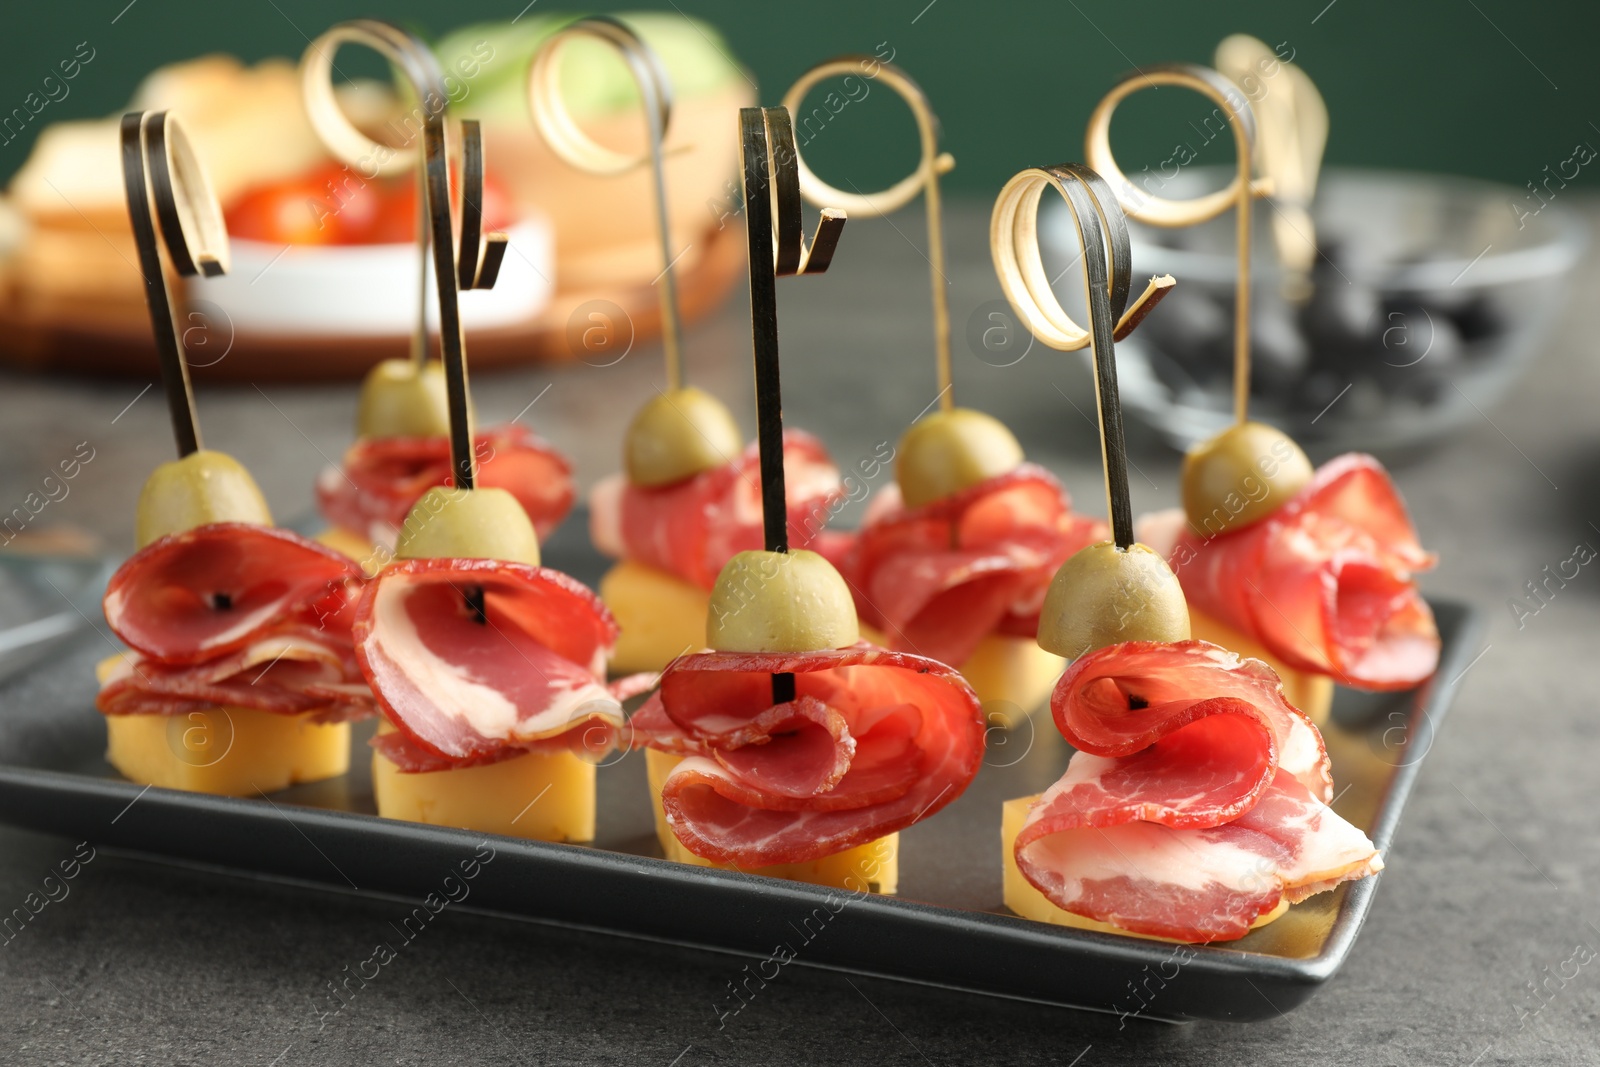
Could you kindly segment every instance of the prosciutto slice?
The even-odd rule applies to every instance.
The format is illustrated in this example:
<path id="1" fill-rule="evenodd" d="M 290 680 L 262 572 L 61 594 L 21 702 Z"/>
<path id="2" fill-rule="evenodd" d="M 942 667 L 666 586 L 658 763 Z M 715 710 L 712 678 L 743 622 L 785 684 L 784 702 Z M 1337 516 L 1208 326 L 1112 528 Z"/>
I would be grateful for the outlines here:
<path id="1" fill-rule="evenodd" d="M 1382 869 L 1382 859 L 1365 835 L 1327 807 L 1333 787 L 1321 736 L 1307 717 L 1285 701 L 1276 675 L 1267 667 L 1200 640 L 1171 643 L 1132 642 L 1100 649 L 1077 660 L 1063 675 L 1052 698 L 1052 715 L 1065 736 L 1077 749 L 1064 776 L 1033 805 L 1013 847 L 1020 872 L 1058 907 L 1129 931 L 1196 942 L 1238 939 L 1285 898 L 1292 902 Z"/>
<path id="2" fill-rule="evenodd" d="M 839 565 L 853 587 L 861 619 L 883 632 L 889 647 L 958 665 L 968 660 L 983 637 L 996 632 L 1032 638 L 1037 633 L 1038 616 L 1049 582 L 1060 565 L 1077 550 L 1110 536 L 1105 522 L 1073 514 L 1067 492 L 1049 471 L 1032 464 L 1023 465 L 937 502 L 914 509 L 904 507 L 897 487 L 887 487 L 876 496 L 862 531 Z"/>
<path id="3" fill-rule="evenodd" d="M 758 449 L 754 441 L 731 462 L 670 486 L 654 488 L 635 487 L 620 472 L 597 484 L 591 495 L 591 537 L 597 549 L 613 558 L 627 558 L 667 572 L 705 589 L 711 589 L 724 564 L 737 552 L 764 548 Z M 844 495 L 839 474 L 820 441 L 803 431 L 785 430 L 783 440 L 789 540 L 792 548 L 811 548 Z"/>
<path id="4" fill-rule="evenodd" d="M 129 646 L 154 659 L 172 663 L 196 663 L 239 650 L 282 622 L 332 623 L 329 630 L 348 629 L 348 619 L 339 620 L 360 583 L 360 567 L 346 556 L 284 529 L 251 524 L 217 522 L 158 539 L 128 559 L 111 578 L 102 604 L 109 627 Z"/>
<path id="5" fill-rule="evenodd" d="M 396 734 L 379 735 L 373 745 L 409 771 L 477 765 L 532 751 L 581 750 L 598 756 L 614 745 L 624 718 L 619 700 L 603 683 L 604 663 L 618 633 L 614 620 L 592 592 L 572 578 L 551 569 L 491 560 L 429 559 L 393 563 L 369 584 L 357 608 L 354 629 L 357 661 Z M 485 608 L 482 620 L 467 604 L 466 593 L 481 589 Z"/>
<path id="6" fill-rule="evenodd" d="M 97 704 L 105 714 L 179 714 L 216 707 L 241 707 L 286 714 L 316 711 L 321 721 L 361 718 L 376 710 L 355 666 L 350 629 L 361 581 L 359 566 L 349 558 L 286 530 L 250 524 L 221 523 L 202 526 L 157 540 L 128 559 L 111 578 L 102 604 L 109 626 L 132 649 L 103 681 Z"/>
<path id="7" fill-rule="evenodd" d="M 1240 531 L 1205 538 L 1184 524 L 1171 547 L 1170 560 L 1192 607 L 1253 638 L 1290 667 L 1331 676 L 1343 684 L 1371 690 L 1410 689 L 1435 672 L 1441 643 L 1431 610 L 1416 588 L 1415 574 L 1432 568 L 1437 558 L 1422 548 L 1403 501 L 1383 467 L 1370 456 L 1349 453 L 1323 465 L 1304 489 L 1270 517 Z"/>
<path id="8" fill-rule="evenodd" d="M 797 654 L 705 653 L 681 657 L 664 671 L 659 691 L 631 718 L 632 744 L 685 755 L 663 784 L 662 802 L 671 831 L 691 852 L 714 861 L 749 868 L 817 859 L 883 837 L 932 815 L 963 792 L 977 771 L 983 750 L 984 726 L 977 698 L 957 673 L 942 663 L 861 644 L 849 648 Z M 772 673 L 794 673 L 797 699 L 774 706 L 770 698 Z"/>
<path id="9" fill-rule="evenodd" d="M 356 669 L 350 640 L 306 627 L 289 627 L 260 638 L 241 649 L 198 664 L 165 663 L 136 653 L 122 656 L 104 679 L 96 704 L 105 715 L 180 715 L 217 708 L 242 708 L 289 715 L 314 712 L 313 720 L 324 723 L 365 718 L 376 712 L 375 700 Z"/>
<path id="10" fill-rule="evenodd" d="M 331 524 L 391 547 L 412 506 L 428 489 L 453 484 L 448 438 L 442 436 L 373 438 L 357 441 L 345 454 L 342 468 L 327 467 L 317 479 L 316 493 L 320 510 Z M 513 423 L 485 430 L 475 436 L 479 486 L 505 489 L 513 494 L 527 512 L 541 541 L 566 517 L 576 497 L 569 460 L 526 427 Z"/>

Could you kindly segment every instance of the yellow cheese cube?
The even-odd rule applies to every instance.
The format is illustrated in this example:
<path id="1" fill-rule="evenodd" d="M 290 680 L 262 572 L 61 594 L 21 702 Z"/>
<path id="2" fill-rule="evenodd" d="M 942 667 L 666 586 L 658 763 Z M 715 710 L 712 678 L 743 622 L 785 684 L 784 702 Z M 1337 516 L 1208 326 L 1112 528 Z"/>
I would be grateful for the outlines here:
<path id="1" fill-rule="evenodd" d="M 342 775 L 348 770 L 351 741 L 349 723 L 318 724 L 310 721 L 312 713 L 285 715 L 244 708 L 220 708 L 177 715 L 106 715 L 108 739 L 107 759 L 127 780 L 161 787 L 228 796 L 251 796 L 278 791 L 298 783 L 317 781 Z"/>
<path id="2" fill-rule="evenodd" d="M 1158 941 L 1170 941 L 1174 939 L 1130 932 L 1059 908 L 1025 878 L 1017 865 L 1014 849 L 1015 839 L 1025 823 L 1028 811 L 1039 796 L 1035 795 L 1004 801 L 1002 809 L 1001 841 L 1003 870 L 1003 901 L 1008 908 L 1019 916 L 1037 921 Z M 1276 908 L 1257 919 L 1252 925 L 1252 930 L 1275 920 L 1288 910 L 1290 904 L 1284 898 Z"/>
<path id="3" fill-rule="evenodd" d="M 373 791 L 380 817 L 536 840 L 586 842 L 595 839 L 595 765 L 569 752 L 530 753 L 487 765 L 407 774 L 381 753 L 374 752 L 372 766 Z M 391 732 L 395 727 L 382 721 L 379 732 Z"/>
<path id="4" fill-rule="evenodd" d="M 958 668 L 979 697 L 988 722 L 1008 728 L 1014 727 L 1041 708 L 1047 707 L 1050 695 L 1065 666 L 1065 659 L 1041 648 L 1033 637 L 992 634 L 983 638 L 973 655 Z"/>
<path id="5" fill-rule="evenodd" d="M 314 540 L 361 563 L 367 576 L 372 577 L 393 557 L 393 553 L 378 546 L 364 536 L 340 527 L 331 527 L 316 535 Z"/>
<path id="6" fill-rule="evenodd" d="M 624 560 L 610 569 L 601 580 L 599 594 L 620 625 L 620 636 L 610 663 L 611 671 L 621 674 L 660 670 L 679 655 L 707 648 L 706 621 L 709 605 L 709 592 L 668 573 L 636 562 Z"/>
<path id="7" fill-rule="evenodd" d="M 1257 641 L 1190 607 L 1192 638 L 1213 642 L 1244 657 L 1259 659 L 1271 666 L 1283 682 L 1284 693 L 1289 702 L 1304 712 L 1319 726 L 1325 723 L 1331 710 L 1334 688 L 1333 680 L 1326 675 L 1302 671 L 1288 666 L 1271 654 Z"/>
<path id="8" fill-rule="evenodd" d="M 1033 638 L 991 633 L 983 638 L 974 652 L 958 669 L 980 699 L 988 723 L 1006 728 L 1014 728 L 1039 709 L 1047 706 L 1049 697 L 1065 666 L 1065 659 L 1041 648 Z M 863 639 L 878 645 L 887 645 L 885 634 L 863 624 L 861 631 Z"/>
<path id="9" fill-rule="evenodd" d="M 674 835 L 667 823 L 661 799 L 662 787 L 671 771 L 683 757 L 652 749 L 645 749 L 646 766 L 657 832 L 666 858 L 683 863 L 719 869 L 736 869 L 765 876 L 857 891 L 865 888 L 873 892 L 893 895 L 898 889 L 898 832 L 847 850 L 810 861 L 753 868 L 740 868 L 711 861 L 689 851 Z"/>

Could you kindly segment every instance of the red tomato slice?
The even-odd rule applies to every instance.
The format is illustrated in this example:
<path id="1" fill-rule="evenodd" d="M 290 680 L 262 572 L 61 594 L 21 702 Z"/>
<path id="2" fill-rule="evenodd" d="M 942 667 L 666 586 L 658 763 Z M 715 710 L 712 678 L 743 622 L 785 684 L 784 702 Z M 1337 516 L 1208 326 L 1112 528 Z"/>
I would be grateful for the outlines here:
<path id="1" fill-rule="evenodd" d="M 297 179 L 247 191 L 226 212 L 226 223 L 231 236 L 267 242 L 298 245 L 410 243 L 415 240 L 417 221 L 417 187 L 412 175 L 367 180 L 343 164 L 328 163 Z M 489 229 L 504 228 L 511 216 L 509 198 L 497 184 L 486 178 L 484 193 L 485 226 Z"/>

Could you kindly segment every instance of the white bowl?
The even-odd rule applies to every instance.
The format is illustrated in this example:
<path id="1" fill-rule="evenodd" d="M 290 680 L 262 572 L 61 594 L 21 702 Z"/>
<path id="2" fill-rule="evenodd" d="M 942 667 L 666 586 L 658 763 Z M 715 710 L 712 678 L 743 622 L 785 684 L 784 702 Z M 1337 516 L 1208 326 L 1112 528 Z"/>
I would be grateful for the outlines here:
<path id="1" fill-rule="evenodd" d="M 415 327 L 418 298 L 418 251 L 415 244 L 290 246 L 233 238 L 231 272 L 216 278 L 190 280 L 190 299 L 211 301 L 225 312 L 235 331 L 272 336 L 407 336 Z M 509 245 L 494 289 L 460 293 L 462 323 L 467 330 L 511 325 L 530 320 L 547 306 L 554 291 L 555 265 L 551 228 L 545 219 L 530 216 L 507 230 Z M 426 308 L 428 324 L 436 330 L 438 318 L 434 274 L 429 261 Z"/>

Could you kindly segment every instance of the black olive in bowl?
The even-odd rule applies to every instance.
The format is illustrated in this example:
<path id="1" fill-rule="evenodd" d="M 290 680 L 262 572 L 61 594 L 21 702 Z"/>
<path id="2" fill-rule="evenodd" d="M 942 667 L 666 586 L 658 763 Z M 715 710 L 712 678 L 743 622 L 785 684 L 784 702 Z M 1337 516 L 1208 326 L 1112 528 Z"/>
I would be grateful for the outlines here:
<path id="1" fill-rule="evenodd" d="M 1533 357 L 1564 305 L 1571 273 L 1587 241 L 1583 224 L 1559 203 L 1518 224 L 1506 205 L 1514 189 L 1465 178 L 1392 172 L 1331 169 L 1323 174 L 1314 211 L 1319 250 L 1307 300 L 1288 303 L 1271 236 L 1271 202 L 1256 204 L 1253 247 L 1251 417 L 1277 425 L 1320 455 L 1348 449 L 1393 450 L 1437 440 L 1492 407 Z M 1231 422 L 1236 223 L 1231 212 L 1181 232 L 1132 225 L 1135 278 L 1170 272 L 1178 280 L 1174 292 L 1117 351 L 1124 408 L 1181 449 L 1210 436 Z M 1161 194 L 1180 200 L 1223 186 L 1230 174 L 1216 168 L 1191 168 L 1166 184 Z M 1067 260 L 1079 253 L 1064 211 L 1057 211 L 1040 226 L 1047 243 Z"/>

